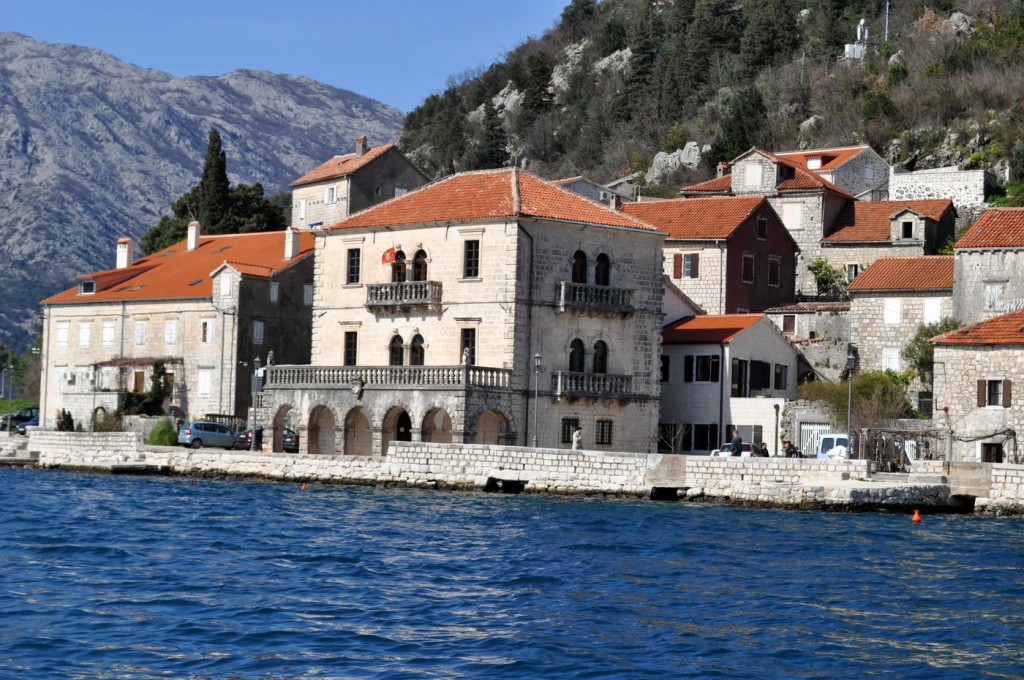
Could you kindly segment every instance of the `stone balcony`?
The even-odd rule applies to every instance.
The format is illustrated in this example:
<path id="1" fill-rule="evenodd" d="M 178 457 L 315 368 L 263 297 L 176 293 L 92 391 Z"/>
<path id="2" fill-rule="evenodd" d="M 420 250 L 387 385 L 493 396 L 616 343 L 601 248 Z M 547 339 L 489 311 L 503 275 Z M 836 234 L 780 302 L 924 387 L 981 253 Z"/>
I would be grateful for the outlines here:
<path id="1" fill-rule="evenodd" d="M 512 370 L 469 365 L 442 366 L 292 366 L 283 365 L 267 367 L 265 388 L 279 388 L 330 389 L 334 388 L 385 389 L 413 389 L 476 388 L 508 390 L 510 386 Z"/>
<path id="2" fill-rule="evenodd" d="M 631 399 L 631 384 L 632 376 L 626 375 L 600 374 L 560 371 L 552 373 L 552 387 L 553 395 L 556 399 L 565 398 L 607 398 L 627 400 Z"/>
<path id="3" fill-rule="evenodd" d="M 561 281 L 557 292 L 559 312 L 571 311 L 578 314 L 585 314 L 589 316 L 619 316 L 626 317 L 635 313 L 632 301 L 633 289 L 617 288 L 608 286 L 574 283 Z"/>
<path id="4" fill-rule="evenodd" d="M 374 313 L 389 313 L 431 310 L 440 308 L 442 299 L 442 283 L 438 281 L 409 281 L 397 283 L 371 284 L 367 286 L 366 308 Z"/>

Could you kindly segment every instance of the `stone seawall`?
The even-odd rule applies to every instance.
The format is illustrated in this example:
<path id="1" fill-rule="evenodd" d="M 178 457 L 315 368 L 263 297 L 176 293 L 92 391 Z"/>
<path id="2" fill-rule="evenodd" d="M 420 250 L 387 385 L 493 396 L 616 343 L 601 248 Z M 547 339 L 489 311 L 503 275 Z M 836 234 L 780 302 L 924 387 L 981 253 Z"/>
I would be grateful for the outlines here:
<path id="1" fill-rule="evenodd" d="M 172 474 L 203 477 L 244 477 L 280 481 L 355 484 L 433 488 L 724 501 L 736 504 L 794 508 L 852 509 L 904 508 L 914 506 L 948 509 L 952 507 L 950 487 L 942 475 L 950 469 L 940 462 L 923 464 L 904 482 L 872 480 L 869 461 L 768 458 L 729 458 L 659 454 L 614 453 L 463 444 L 393 443 L 386 457 L 325 456 L 144 446 L 136 433 L 71 433 L 36 431 L 30 434 L 28 450 L 38 457 L 39 467 L 131 472 L 157 468 Z M 991 486 L 982 506 L 1008 512 L 1024 512 L 1024 465 L 992 465 Z"/>

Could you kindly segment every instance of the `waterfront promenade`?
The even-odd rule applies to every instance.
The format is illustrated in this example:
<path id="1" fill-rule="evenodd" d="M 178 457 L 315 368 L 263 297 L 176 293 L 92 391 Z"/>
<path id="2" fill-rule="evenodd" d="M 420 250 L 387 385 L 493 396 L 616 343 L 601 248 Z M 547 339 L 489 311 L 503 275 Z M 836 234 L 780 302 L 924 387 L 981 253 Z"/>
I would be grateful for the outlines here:
<path id="1" fill-rule="evenodd" d="M 925 511 L 1024 514 L 1024 465 L 927 462 L 916 463 L 909 475 L 875 474 L 869 461 L 768 458 L 741 458 L 587 451 L 488 445 L 393 442 L 387 456 L 313 455 L 146 446 L 136 433 L 73 433 L 36 430 L 26 438 L 7 438 L 0 444 L 0 464 L 27 464 L 43 468 L 120 473 L 157 473 L 202 477 L 234 477 L 308 483 L 349 484 L 572 495 L 589 495 L 697 501 L 719 501 L 740 505 L 802 509 L 863 510 L 891 509 L 900 511 L 919 508 Z"/>

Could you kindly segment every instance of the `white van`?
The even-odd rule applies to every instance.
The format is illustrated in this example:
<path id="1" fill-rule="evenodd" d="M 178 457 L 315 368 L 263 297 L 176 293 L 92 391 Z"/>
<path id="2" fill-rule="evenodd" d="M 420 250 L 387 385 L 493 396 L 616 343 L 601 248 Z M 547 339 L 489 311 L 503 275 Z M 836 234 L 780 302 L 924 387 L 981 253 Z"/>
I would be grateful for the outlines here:
<path id="1" fill-rule="evenodd" d="M 849 434 L 845 433 L 821 433 L 814 439 L 810 457 L 822 459 L 835 458 L 851 458 L 851 439 Z"/>

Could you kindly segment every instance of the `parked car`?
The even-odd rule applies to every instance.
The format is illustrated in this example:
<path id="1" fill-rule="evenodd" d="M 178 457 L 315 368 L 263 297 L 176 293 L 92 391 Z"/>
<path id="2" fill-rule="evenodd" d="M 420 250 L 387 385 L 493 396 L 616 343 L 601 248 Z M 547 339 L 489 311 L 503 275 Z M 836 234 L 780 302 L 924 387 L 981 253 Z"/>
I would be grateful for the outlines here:
<path id="1" fill-rule="evenodd" d="M 818 435 L 813 442 L 813 447 L 809 456 L 805 453 L 805 457 L 809 457 L 821 459 L 838 458 L 850 458 L 850 436 L 846 433 L 824 433 Z"/>
<path id="2" fill-rule="evenodd" d="M 7 431 L 15 429 L 18 425 L 34 418 L 38 418 L 39 412 L 38 407 L 25 407 L 12 414 L 6 414 L 0 417 L 0 430 Z"/>
<path id="3" fill-rule="evenodd" d="M 719 449 L 713 450 L 710 455 L 715 456 L 729 457 L 733 456 L 731 442 L 727 442 Z M 753 445 L 744 441 L 739 457 L 750 457 L 754 456 Z"/>
<path id="4" fill-rule="evenodd" d="M 299 437 L 298 433 L 286 427 L 283 434 L 283 448 L 285 452 L 297 453 L 299 449 Z"/>
<path id="5" fill-rule="evenodd" d="M 228 449 L 235 448 L 239 435 L 232 429 L 222 424 L 208 421 L 184 422 L 178 432 L 178 444 L 188 446 L 192 448 L 209 447 L 222 447 Z"/>
<path id="6" fill-rule="evenodd" d="M 21 423 L 16 426 L 16 430 L 20 435 L 25 435 L 28 427 L 39 426 L 39 419 L 37 415 L 27 421 Z"/>

